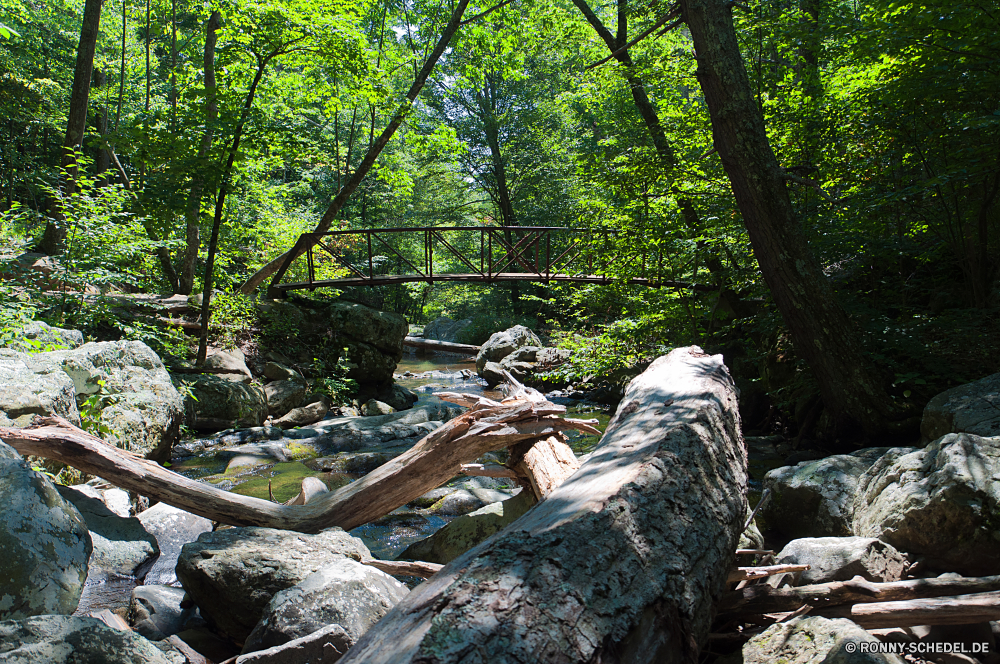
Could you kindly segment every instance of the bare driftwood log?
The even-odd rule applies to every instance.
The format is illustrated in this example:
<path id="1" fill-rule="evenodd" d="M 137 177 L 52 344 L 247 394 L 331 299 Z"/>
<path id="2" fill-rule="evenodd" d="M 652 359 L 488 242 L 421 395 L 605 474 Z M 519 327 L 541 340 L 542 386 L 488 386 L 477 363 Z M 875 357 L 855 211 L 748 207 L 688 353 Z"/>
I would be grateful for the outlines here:
<path id="1" fill-rule="evenodd" d="M 714 603 L 721 595 L 746 514 L 746 454 L 741 438 L 735 388 L 720 356 L 708 356 L 697 348 L 682 348 L 654 362 L 646 372 L 631 382 L 617 414 L 594 453 L 572 476 L 508 528 L 459 557 L 411 593 L 363 636 L 341 661 L 345 664 L 387 662 L 484 663 L 653 661 L 658 662 L 697 662 L 699 644 L 707 637 Z"/>
<path id="2" fill-rule="evenodd" d="M 765 578 L 782 574 L 803 572 L 811 568 L 809 565 L 794 564 L 779 564 L 775 565 L 754 567 L 739 567 L 729 572 L 727 582 L 732 583 L 744 580 L 749 580 Z"/>
<path id="3" fill-rule="evenodd" d="M 477 354 L 480 350 L 480 346 L 433 340 L 427 340 L 422 338 L 406 336 L 403 341 L 403 345 L 422 349 L 473 355 Z"/>
<path id="4" fill-rule="evenodd" d="M 924 599 L 857 604 L 813 611 L 812 615 L 834 618 L 848 618 L 866 629 L 874 629 L 920 625 L 961 625 L 1000 620 L 1000 591 Z"/>
<path id="5" fill-rule="evenodd" d="M 819 609 L 847 604 L 898 601 L 1000 591 L 1000 576 L 972 578 L 943 578 L 921 579 L 881 583 L 871 582 L 856 576 L 852 580 L 776 589 L 766 585 L 757 585 L 726 593 L 718 606 L 719 613 L 761 614 L 794 611 L 805 603 Z"/>
<path id="6" fill-rule="evenodd" d="M 391 575 L 398 576 L 404 576 L 426 578 L 431 577 L 443 568 L 441 564 L 419 561 L 387 561 L 369 558 L 356 557 L 355 560 L 365 565 L 373 567 Z"/>
<path id="7" fill-rule="evenodd" d="M 559 417 L 566 408 L 545 401 L 535 402 L 520 397 L 491 405 L 478 405 L 431 433 L 406 452 L 358 480 L 334 492 L 323 494 L 303 505 L 286 506 L 221 490 L 211 485 L 183 477 L 156 464 L 105 443 L 59 418 L 35 418 L 38 426 L 24 429 L 0 428 L 0 438 L 25 455 L 34 455 L 56 460 L 130 490 L 190 512 L 226 524 L 271 527 L 312 533 L 336 525 L 348 530 L 378 518 L 407 503 L 459 474 L 462 464 L 474 461 L 484 453 L 527 440 L 542 438 L 570 428 L 593 434 L 600 432 L 586 422 Z"/>

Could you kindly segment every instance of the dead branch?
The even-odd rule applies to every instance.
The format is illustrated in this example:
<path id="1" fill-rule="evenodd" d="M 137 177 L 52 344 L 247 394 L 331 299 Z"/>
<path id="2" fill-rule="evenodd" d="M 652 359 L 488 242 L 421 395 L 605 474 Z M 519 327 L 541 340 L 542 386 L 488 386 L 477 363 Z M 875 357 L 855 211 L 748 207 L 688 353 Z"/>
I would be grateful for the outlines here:
<path id="1" fill-rule="evenodd" d="M 781 574 L 802 572 L 810 569 L 810 565 L 788 564 L 775 565 L 755 567 L 739 567 L 729 573 L 727 580 L 728 583 L 734 583 L 743 580 L 748 580 L 765 578 Z"/>

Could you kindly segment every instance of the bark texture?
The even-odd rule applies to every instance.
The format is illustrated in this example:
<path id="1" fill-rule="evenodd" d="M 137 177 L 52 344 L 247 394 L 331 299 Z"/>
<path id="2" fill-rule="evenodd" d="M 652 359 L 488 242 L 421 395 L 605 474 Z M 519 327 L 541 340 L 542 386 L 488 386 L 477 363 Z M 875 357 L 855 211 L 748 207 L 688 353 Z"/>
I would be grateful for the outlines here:
<path id="1" fill-rule="evenodd" d="M 385 662 L 401 663 L 696 662 L 699 644 L 707 637 L 713 602 L 721 595 L 746 513 L 746 455 L 741 436 L 735 387 L 720 356 L 709 356 L 694 347 L 678 349 L 654 362 L 646 372 L 631 382 L 621 405 L 597 449 L 577 472 L 511 526 L 452 562 L 403 600 L 359 641 L 341 661 L 345 664 Z"/>
<path id="2" fill-rule="evenodd" d="M 826 277 L 808 245 L 790 202 L 783 173 L 769 144 L 762 115 L 754 95 L 743 62 L 732 20 L 732 4 L 725 0 L 679 0 L 683 17 L 693 37 L 698 65 L 697 73 L 711 116 L 715 145 L 730 182 L 763 276 L 795 342 L 796 351 L 806 360 L 817 378 L 824 403 L 845 432 L 858 428 L 870 434 L 887 429 L 887 421 L 897 416 L 882 380 L 864 355 L 855 326 L 838 303 Z"/>

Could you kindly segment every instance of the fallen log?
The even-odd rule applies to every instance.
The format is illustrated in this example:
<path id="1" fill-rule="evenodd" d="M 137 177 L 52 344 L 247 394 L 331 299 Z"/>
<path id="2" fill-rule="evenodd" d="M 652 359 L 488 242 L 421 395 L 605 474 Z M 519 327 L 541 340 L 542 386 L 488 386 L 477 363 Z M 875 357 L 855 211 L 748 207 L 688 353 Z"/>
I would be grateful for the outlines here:
<path id="1" fill-rule="evenodd" d="M 537 500 L 541 500 L 559 486 L 579 469 L 580 465 L 574 453 L 561 436 L 550 436 L 542 441 L 520 443 L 510 448 L 510 459 L 507 464 L 518 475 L 526 477 Z"/>
<path id="2" fill-rule="evenodd" d="M 719 613 L 761 614 L 794 611 L 805 603 L 818 609 L 847 604 L 896 601 L 1000 591 L 1000 576 L 981 577 L 916 579 L 896 582 L 875 583 L 856 576 L 852 580 L 777 589 L 764 585 L 753 586 L 726 593 L 718 605 Z"/>
<path id="3" fill-rule="evenodd" d="M 777 565 L 750 567 L 739 567 L 729 573 L 727 580 L 728 583 L 734 583 L 743 580 L 751 580 L 765 578 L 782 574 L 803 572 L 811 568 L 809 565 L 792 564 L 777 564 Z"/>
<path id="4" fill-rule="evenodd" d="M 428 340 L 416 337 L 406 336 L 403 341 L 403 345 L 427 350 L 472 355 L 478 354 L 480 350 L 480 346 L 432 340 Z"/>
<path id="5" fill-rule="evenodd" d="M 875 629 L 921 625 L 961 625 L 1000 620 L 1000 591 L 934 598 L 858 604 L 813 611 L 811 615 L 833 618 L 847 618 L 866 629 Z"/>
<path id="6" fill-rule="evenodd" d="M 348 664 L 387 662 L 603 662 L 614 661 L 697 662 L 699 644 L 707 638 L 714 603 L 721 595 L 746 514 L 746 453 L 741 437 L 735 388 L 720 356 L 708 356 L 697 348 L 683 348 L 655 361 L 645 373 L 633 380 L 600 445 L 578 471 L 512 525 L 459 557 L 413 591 L 360 639 L 341 662 Z"/>
<path id="7" fill-rule="evenodd" d="M 543 400 L 539 402 L 517 397 L 492 406 L 479 405 L 425 436 L 416 446 L 356 481 L 334 492 L 319 496 L 303 505 L 282 505 L 225 491 L 212 485 L 183 477 L 152 462 L 110 445 L 60 418 L 35 417 L 33 428 L 0 428 L 0 438 L 24 455 L 34 455 L 55 460 L 104 479 L 120 487 L 219 522 L 234 525 L 257 526 L 312 532 L 337 525 L 347 530 L 381 517 L 459 475 L 462 464 L 472 462 L 487 452 L 525 441 L 548 437 L 562 430 L 574 429 L 593 434 L 601 432 L 584 422 L 558 417 L 566 408 Z"/>

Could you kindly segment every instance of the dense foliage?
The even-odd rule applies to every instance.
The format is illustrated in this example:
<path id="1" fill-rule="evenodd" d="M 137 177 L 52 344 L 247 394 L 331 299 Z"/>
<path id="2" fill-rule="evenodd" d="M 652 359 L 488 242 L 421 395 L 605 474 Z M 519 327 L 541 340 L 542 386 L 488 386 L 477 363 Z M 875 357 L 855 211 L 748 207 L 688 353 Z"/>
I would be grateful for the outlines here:
<path id="1" fill-rule="evenodd" d="M 617 61 L 573 1 L 476 3 L 402 125 L 337 219 L 340 229 L 515 224 L 613 229 L 621 252 L 661 252 L 665 277 L 713 286 L 712 293 L 626 286 L 423 284 L 351 290 L 342 296 L 405 314 L 415 324 L 443 315 L 475 319 L 464 340 L 476 342 L 513 323 L 529 323 L 576 353 L 567 378 L 606 375 L 681 343 L 722 350 L 749 393 L 768 392 L 779 408 L 753 426 L 802 421 L 817 392 L 768 296 L 718 155 L 688 33 L 668 2 L 590 4 L 612 31 L 618 11 L 627 17 L 630 67 Z M 186 247 L 194 242 L 198 291 L 222 169 L 237 125 L 246 122 L 222 219 L 215 285 L 228 293 L 312 228 L 386 125 L 450 15 L 451 4 L 418 0 L 278 0 L 268 3 L 108 0 L 104 4 L 82 156 L 84 175 L 68 193 L 59 167 L 84 2 L 75 0 L 0 0 L 0 234 L 11 278 L 13 257 L 30 250 L 57 208 L 71 231 L 47 286 L 172 293 Z M 751 83 L 804 230 L 844 306 L 861 326 L 871 357 L 889 373 L 892 394 L 917 406 L 944 386 L 1000 370 L 997 326 L 1000 235 L 1000 7 L 997 3 L 799 0 L 750 0 L 734 4 L 734 17 Z M 60 302 L 23 278 L 34 290 L 3 289 L 5 326 L 30 302 L 42 315 L 136 336 L 159 336 Z M 214 9 L 223 17 L 214 56 L 217 89 L 205 88 L 206 23 Z M 648 97 L 666 140 L 669 160 L 635 101 L 636 80 Z M 401 255 L 422 250 L 402 237 L 378 259 L 386 272 L 403 269 Z M 442 253 L 434 271 L 461 270 L 455 259 Z M 342 265 L 320 261 L 320 277 L 342 274 Z M 221 311 L 239 321 L 238 305 L 224 297 Z M 610 277 L 633 276 L 626 264 L 615 265 Z M 249 108 L 247 94 L 256 75 L 261 79 Z M 289 276 L 306 274 L 301 260 Z M 181 355 L 175 335 L 166 346 Z"/>

